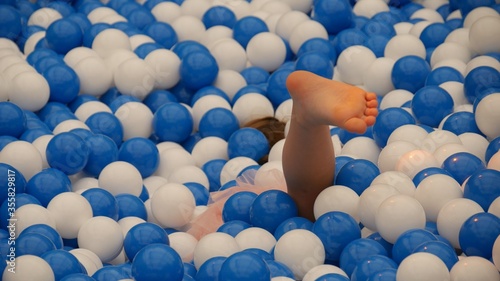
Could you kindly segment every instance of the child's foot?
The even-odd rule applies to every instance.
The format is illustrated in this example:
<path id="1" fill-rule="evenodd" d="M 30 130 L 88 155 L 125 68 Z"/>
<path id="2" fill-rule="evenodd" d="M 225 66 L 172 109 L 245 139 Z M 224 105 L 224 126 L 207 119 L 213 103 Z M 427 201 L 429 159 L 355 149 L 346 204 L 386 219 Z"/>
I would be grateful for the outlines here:
<path id="1" fill-rule="evenodd" d="M 377 108 L 378 102 L 374 93 L 366 93 L 363 89 L 340 82 L 324 78 L 309 72 L 303 71 L 295 71 L 289 75 L 286 85 L 292 97 L 295 117 L 297 122 L 306 127 L 313 125 L 333 125 L 354 133 L 364 133 L 368 126 L 375 124 L 375 118 L 378 113 Z"/>

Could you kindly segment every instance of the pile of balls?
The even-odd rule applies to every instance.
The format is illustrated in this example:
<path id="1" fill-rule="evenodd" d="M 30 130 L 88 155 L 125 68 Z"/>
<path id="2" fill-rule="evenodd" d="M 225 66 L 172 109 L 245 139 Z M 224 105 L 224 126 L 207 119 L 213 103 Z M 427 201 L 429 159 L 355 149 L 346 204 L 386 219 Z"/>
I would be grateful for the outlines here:
<path id="1" fill-rule="evenodd" d="M 500 4 L 498 0 L 223 0 L 96 0 L 52 1 L 4 0 L 0 2 L 0 247 L 2 280 L 107 281 L 111 280 L 228 281 L 284 281 L 288 280 L 329 281 L 500 280 Z M 283 184 L 281 161 L 284 139 L 271 146 L 263 132 L 244 125 L 260 118 L 272 117 L 289 124 L 292 102 L 284 81 L 294 70 L 305 70 L 377 93 L 380 106 L 376 124 L 361 136 L 332 126 L 331 133 L 336 155 L 336 180 L 317 197 L 314 208 L 315 223 L 298 216 L 295 202 L 283 191 L 275 187 L 261 193 L 246 191 L 232 193 L 222 207 L 223 226 L 199 240 L 188 231 L 211 206 L 218 191 L 235 190 L 241 185 L 278 187 Z"/>

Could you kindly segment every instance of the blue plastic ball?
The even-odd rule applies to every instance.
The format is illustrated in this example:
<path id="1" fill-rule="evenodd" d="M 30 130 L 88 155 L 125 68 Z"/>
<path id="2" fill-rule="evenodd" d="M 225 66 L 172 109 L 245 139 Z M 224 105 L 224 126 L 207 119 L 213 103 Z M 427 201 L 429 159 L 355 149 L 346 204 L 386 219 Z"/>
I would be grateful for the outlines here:
<path id="1" fill-rule="evenodd" d="M 331 79 L 333 76 L 333 63 L 330 61 L 328 56 L 320 52 L 315 52 L 311 51 L 306 53 L 299 56 L 295 62 L 295 70 L 303 70 L 311 72 L 316 74 L 325 78 Z"/>
<path id="2" fill-rule="evenodd" d="M 52 133 L 51 131 L 45 128 L 37 128 L 35 129 L 29 129 L 24 132 L 19 139 L 20 140 L 26 141 L 31 143 L 39 137 L 45 135 L 51 135 Z"/>
<path id="3" fill-rule="evenodd" d="M 3 2 L 0 6 L 0 37 L 9 38 L 7 39 L 13 40 L 17 39 L 21 32 L 22 26 L 21 15 L 18 10 L 8 5 L 4 5 Z"/>
<path id="4" fill-rule="evenodd" d="M 333 44 L 336 50 L 337 54 L 341 54 L 343 51 L 349 47 L 357 45 L 364 45 L 368 37 L 364 32 L 358 29 L 353 28 L 349 28 L 343 30 L 337 34 L 333 41 Z"/>
<path id="5" fill-rule="evenodd" d="M 108 191 L 104 189 L 100 188 L 96 186 L 95 188 L 91 188 L 83 192 L 82 196 L 87 199 L 87 200 L 91 206 L 93 213 L 93 217 L 100 216 L 105 216 L 117 221 L 118 219 L 118 204 L 116 198 Z"/>
<path id="6" fill-rule="evenodd" d="M 196 276 L 197 270 L 193 263 L 189 263 L 185 262 L 183 263 L 184 269 L 184 275 L 195 276 Z"/>
<path id="7" fill-rule="evenodd" d="M 67 17 L 73 13 L 75 12 L 75 10 L 69 3 L 62 1 L 55 1 L 48 3 L 46 7 L 51 8 L 59 12 L 63 17 Z"/>
<path id="8" fill-rule="evenodd" d="M 96 281 L 118 280 L 131 278 L 130 277 L 130 275 L 125 272 L 122 267 L 109 265 L 101 268 L 96 271 L 92 276 Z"/>
<path id="9" fill-rule="evenodd" d="M 270 75 L 267 71 L 260 67 L 255 66 L 251 66 L 246 68 L 240 73 L 243 77 L 247 83 L 247 85 L 258 85 L 262 84 L 267 83 L 268 80 Z"/>
<path id="10" fill-rule="evenodd" d="M 53 137 L 48 143 L 46 153 L 48 163 L 50 167 L 58 169 L 69 175 L 75 174 L 81 171 L 87 163 L 89 155 L 89 148 L 83 139 L 76 135 L 70 132 L 63 132 Z"/>
<path id="11" fill-rule="evenodd" d="M 454 81 L 462 83 L 464 82 L 464 79 L 461 73 L 457 70 L 451 67 L 443 66 L 444 67 L 439 67 L 431 71 L 427 77 L 425 82 L 425 86 L 438 86 L 443 83 L 450 81 Z"/>
<path id="12" fill-rule="evenodd" d="M 386 250 L 389 257 L 392 257 L 392 252 L 393 244 L 389 243 L 389 242 L 382 238 L 379 232 L 375 232 L 366 237 L 369 239 L 371 239 L 382 245 Z"/>
<path id="13" fill-rule="evenodd" d="M 196 133 L 193 133 L 185 140 L 181 143 L 182 146 L 187 152 L 192 153 L 192 151 L 194 147 L 202 138 L 200 133 L 198 132 L 194 132 Z"/>
<path id="14" fill-rule="evenodd" d="M 78 108 L 81 105 L 86 102 L 93 101 L 98 101 L 97 97 L 87 94 L 80 94 L 73 100 L 69 103 L 67 104 L 67 108 L 64 109 L 70 109 L 70 111 L 74 113 Z"/>
<path id="15" fill-rule="evenodd" d="M 401 14 L 401 10 L 397 9 L 391 9 L 388 11 L 379 12 L 372 17 L 371 20 L 383 22 L 387 23 L 393 26 L 403 20 Z M 393 12 L 396 11 L 398 12 Z"/>
<path id="16" fill-rule="evenodd" d="M 146 223 L 141 223 L 134 226 L 129 230 L 125 236 L 124 241 L 124 247 L 125 253 L 129 260 L 133 261 L 137 253 L 142 249 L 148 245 L 157 243 L 162 244 L 169 245 L 169 239 L 167 234 L 164 229 L 157 225 L 153 223 L 144 222 Z"/>
<path id="17" fill-rule="evenodd" d="M 27 119 L 23 111 L 20 107 L 15 104 L 10 102 L 5 101 L 0 103 L 0 136 L 11 136 L 16 138 L 20 137 L 24 130 L 25 132 Z"/>
<path id="18" fill-rule="evenodd" d="M 112 111 L 114 114 L 118 109 L 118 108 L 128 102 L 140 102 L 140 100 L 136 97 L 129 95 L 120 95 L 109 104 L 109 107 Z"/>
<path id="19" fill-rule="evenodd" d="M 206 187 L 199 183 L 193 182 L 186 182 L 188 183 L 184 183 L 184 184 L 192 193 L 195 199 L 196 204 L 197 206 L 204 205 L 206 206 L 208 203 L 210 195 L 209 191 Z"/>
<path id="20" fill-rule="evenodd" d="M 248 223 L 243 221 L 237 220 L 232 220 L 227 222 L 226 222 L 220 226 L 217 230 L 217 232 L 225 233 L 235 237 L 242 231 L 253 226 Z"/>
<path id="21" fill-rule="evenodd" d="M 221 186 L 220 179 L 221 170 L 227 161 L 228 160 L 220 159 L 215 159 L 207 162 L 201 167 L 204 173 L 206 174 L 209 181 L 209 191 L 212 192 L 219 190 Z"/>
<path id="22" fill-rule="evenodd" d="M 318 237 L 322 241 L 325 248 L 326 256 L 326 260 L 328 263 L 340 261 L 340 256 L 345 247 L 351 242 L 357 239 L 361 238 L 361 231 L 357 222 L 348 214 L 336 211 L 332 211 L 324 214 L 317 219 L 313 226 L 312 230 Z"/>
<path id="23" fill-rule="evenodd" d="M 118 160 L 118 149 L 115 142 L 110 138 L 104 135 L 100 134 L 97 134 L 89 136 L 85 139 L 85 142 L 89 148 L 89 155 L 87 163 L 83 170 L 88 174 L 95 177 L 98 177 L 101 171 L 109 164 L 113 162 Z"/>
<path id="24" fill-rule="evenodd" d="M 377 58 L 384 57 L 385 48 L 390 39 L 388 37 L 380 35 L 375 35 L 370 37 L 365 41 L 364 45 L 368 48 L 374 53 Z"/>
<path id="25" fill-rule="evenodd" d="M 54 113 L 69 112 L 71 113 L 71 111 L 67 109 L 69 108 L 63 104 L 59 102 L 48 102 L 43 108 L 38 111 L 36 115 L 37 115 L 39 119 L 45 122 L 47 118 Z"/>
<path id="26" fill-rule="evenodd" d="M 270 148 L 268 140 L 262 132 L 254 128 L 246 127 L 238 130 L 233 133 L 228 140 L 228 155 L 230 159 L 233 158 L 243 156 L 248 157 L 256 161 L 257 161 L 269 153 Z"/>
<path id="27" fill-rule="evenodd" d="M 388 268 L 376 272 L 370 276 L 367 280 L 368 281 L 396 281 L 396 279 L 397 269 L 389 268 Z"/>
<path id="28" fill-rule="evenodd" d="M 348 156 L 339 156 L 335 157 L 335 178 L 337 177 L 339 172 L 344 165 L 352 160 L 353 160 L 353 158 Z"/>
<path id="29" fill-rule="evenodd" d="M 34 66 L 40 59 L 48 56 L 57 57 L 58 55 L 56 52 L 50 49 L 43 48 L 41 49 L 36 49 L 27 56 L 26 61 L 32 66 Z"/>
<path id="30" fill-rule="evenodd" d="M 67 275 L 60 280 L 61 281 L 95 281 L 95 279 L 91 277 L 86 274 L 82 273 L 73 273 L 75 274 L 71 274 Z"/>
<path id="31" fill-rule="evenodd" d="M 379 147 L 385 147 L 390 136 L 393 132 L 395 130 L 401 126 L 416 123 L 414 117 L 407 111 L 401 108 L 388 108 L 380 111 L 378 116 L 377 121 L 373 127 L 373 138 Z"/>
<path id="32" fill-rule="evenodd" d="M 224 204 L 222 212 L 222 217 L 224 222 L 228 222 L 236 220 L 242 221 L 250 224 L 250 209 L 255 198 L 257 198 L 257 194 L 247 191 L 243 191 L 231 195 L 228 199 Z"/>
<path id="33" fill-rule="evenodd" d="M 431 70 L 429 63 L 425 60 L 417 56 L 410 55 L 401 58 L 397 60 L 393 67 L 391 75 L 392 81 L 396 89 L 403 89 L 415 93 L 425 85 L 425 81 L 427 77 Z"/>
<path id="34" fill-rule="evenodd" d="M 444 169 L 460 184 L 464 183 L 467 178 L 476 172 L 485 169 L 485 165 L 482 160 L 473 154 L 466 152 L 459 152 L 454 154 L 453 154 L 446 158 L 442 165 L 443 170 Z"/>
<path id="35" fill-rule="evenodd" d="M 363 27 L 369 20 L 367 17 L 354 15 L 350 29 L 351 28 L 353 28 L 359 30 L 360 32 Z M 334 39 L 333 37 L 332 39 Z"/>
<path id="36" fill-rule="evenodd" d="M 134 52 L 139 58 L 144 59 L 145 59 L 147 55 L 156 50 L 164 48 L 163 47 L 163 46 L 155 42 L 147 42 L 140 45 L 136 48 L 135 48 Z"/>
<path id="37" fill-rule="evenodd" d="M 350 27 L 354 15 L 349 1 L 345 0 L 321 0 L 317 1 L 314 1 L 313 5 L 314 13 L 312 19 L 321 23 L 325 27 L 329 34 L 336 34 L 345 29 Z"/>
<path id="38" fill-rule="evenodd" d="M 465 184 L 464 189 L 464 198 L 471 199 L 477 203 L 486 211 L 488 210 L 491 204 L 496 198 L 500 196 L 500 186 L 497 184 L 500 180 L 500 171 L 495 170 L 491 169 L 486 169 L 477 171 L 471 175 Z"/>
<path id="39" fill-rule="evenodd" d="M 178 41 L 178 38 L 176 32 L 170 24 L 162 22 L 153 22 L 153 23 L 145 27 L 144 31 L 145 35 L 147 35 L 153 39 L 157 43 L 167 49 L 171 49 Z"/>
<path id="40" fill-rule="evenodd" d="M 206 86 L 196 91 L 196 92 L 192 97 L 190 105 L 192 106 L 201 98 L 208 95 L 215 95 L 223 98 L 228 102 L 230 103 L 231 101 L 227 94 L 219 88 L 214 86 Z"/>
<path id="41" fill-rule="evenodd" d="M 147 211 L 143 201 L 138 197 L 131 194 L 123 193 L 115 196 L 117 202 L 118 208 L 118 220 L 119 220 L 125 217 L 137 217 L 142 219 L 146 221 L 147 219 Z"/>
<path id="42" fill-rule="evenodd" d="M 195 280 L 200 281 L 214 281 L 219 280 L 218 278 L 222 265 L 225 261 L 227 257 L 222 257 L 218 256 L 209 259 L 202 264 L 198 270 L 197 274 L 196 272 Z"/>
<path id="43" fill-rule="evenodd" d="M 426 48 L 434 48 L 438 46 L 444 42 L 446 38 L 452 30 L 449 26 L 444 23 L 432 23 L 422 30 L 420 35 L 420 39 Z"/>
<path id="44" fill-rule="evenodd" d="M 10 143 L 18 140 L 17 138 L 10 136 L 0 136 L 0 151 L 7 145 Z"/>
<path id="45" fill-rule="evenodd" d="M 185 87 L 192 90 L 197 90 L 203 87 L 211 85 L 215 80 L 218 74 L 219 68 L 215 59 L 209 52 L 199 51 L 195 51 L 184 56 L 181 61 L 180 70 L 180 75 Z"/>
<path id="46" fill-rule="evenodd" d="M 111 25 L 106 23 L 98 23 L 94 24 L 88 29 L 84 32 L 83 37 L 83 46 L 86 47 L 91 48 L 92 46 L 93 41 L 98 34 L 102 31 L 106 29 L 111 28 Z"/>
<path id="47" fill-rule="evenodd" d="M 394 28 L 391 24 L 381 21 L 374 20 L 370 20 L 363 26 L 361 30 L 369 37 L 376 36 L 376 35 L 383 36 L 390 38 L 394 37 L 396 34 L 396 32 Z"/>
<path id="48" fill-rule="evenodd" d="M 158 167 L 159 163 L 159 152 L 155 144 L 150 140 L 145 138 L 137 137 L 129 139 L 122 143 L 118 151 L 118 160 L 127 162 L 131 164 L 137 168 L 143 178 L 145 178 L 151 175 L 155 172 Z"/>
<path id="49" fill-rule="evenodd" d="M 298 213 L 298 210 L 296 205 L 292 198 L 285 192 L 278 190 L 269 190 L 262 193 L 255 198 L 250 209 L 250 221 L 253 226 L 264 228 L 271 233 L 274 233 L 277 227 L 285 220 L 289 218 L 296 217 Z"/>
<path id="50" fill-rule="evenodd" d="M 79 25 L 73 21 L 64 18 L 54 21 L 47 29 L 45 38 L 49 47 L 55 51 L 60 54 L 65 54 L 69 51 L 77 47 L 82 45 L 83 41 L 83 33 Z"/>
<path id="51" fill-rule="evenodd" d="M 459 234 L 459 244 L 464 253 L 468 256 L 479 256 L 489 260 L 492 256 L 492 250 L 494 242 L 500 234 L 500 218 L 490 213 L 480 213 L 473 215 L 466 220 L 460 229 Z"/>
<path id="52" fill-rule="evenodd" d="M 271 278 L 278 277 L 287 277 L 292 279 L 296 278 L 295 277 L 293 273 L 290 268 L 289 268 L 284 264 L 280 262 L 273 260 L 266 260 L 267 266 L 269 267 Z"/>
<path id="53" fill-rule="evenodd" d="M 372 255 L 360 261 L 356 266 L 351 276 L 351 280 L 367 280 L 371 276 L 382 270 L 389 269 L 397 269 L 397 264 L 391 259 L 386 256 L 380 255 Z"/>
<path id="54" fill-rule="evenodd" d="M 283 221 L 283 222 L 279 224 L 274 233 L 274 237 L 278 240 L 286 233 L 289 231 L 296 229 L 304 229 L 312 231 L 313 226 L 313 222 L 305 218 L 301 217 L 293 217 Z"/>
<path id="55" fill-rule="evenodd" d="M 470 71 L 465 78 L 464 83 L 464 88 L 466 97 L 470 103 L 474 103 L 476 98 L 478 98 L 481 94 L 481 93 L 489 88 L 496 87 L 500 87 L 500 72 L 492 67 L 486 66 L 480 66 Z"/>
<path id="56" fill-rule="evenodd" d="M 20 237 L 29 233 L 34 233 L 45 236 L 46 237 L 52 242 L 56 250 L 57 249 L 62 249 L 63 247 L 63 240 L 59 233 L 53 228 L 52 227 L 45 224 L 34 224 L 24 229 L 19 235 L 19 237 Z"/>
<path id="57" fill-rule="evenodd" d="M 286 81 L 288 77 L 293 71 L 292 69 L 278 69 L 271 74 L 268 81 L 267 95 L 272 104 L 276 108 L 283 102 L 291 98 L 291 97 L 286 87 Z"/>
<path id="58" fill-rule="evenodd" d="M 195 41 L 190 40 L 186 40 L 180 42 L 173 46 L 172 51 L 177 54 L 180 59 L 182 60 L 186 55 L 199 51 L 205 52 L 209 52 L 208 48 L 200 43 Z"/>
<path id="59" fill-rule="evenodd" d="M 181 281 L 184 275 L 183 264 L 182 260 L 177 252 L 169 246 L 164 244 L 151 244 L 146 246 L 137 253 L 132 263 L 132 277 L 138 281 L 158 281 L 162 280 Z"/>
<path id="60" fill-rule="evenodd" d="M 63 110 L 59 111 L 51 114 L 47 116 L 44 122 L 47 126 L 49 130 L 53 131 L 56 126 L 62 122 L 68 120 L 77 120 L 76 116 L 71 112 Z"/>
<path id="61" fill-rule="evenodd" d="M 66 19 L 67 19 L 74 22 L 79 26 L 82 31 L 82 45 L 83 43 L 83 36 L 84 32 L 92 26 L 92 24 L 88 18 L 87 17 L 87 16 L 82 13 L 78 12 L 74 12 L 66 17 Z"/>
<path id="62" fill-rule="evenodd" d="M 63 103 L 67 103 L 73 100 L 79 94 L 80 88 L 80 81 L 76 73 L 73 69 L 68 66 L 64 64 L 56 64 L 49 67 L 42 73 L 44 77 L 47 81 L 49 85 L 50 89 L 50 101 L 54 101 Z"/>
<path id="63" fill-rule="evenodd" d="M 234 25 L 235 25 L 237 20 L 236 16 L 232 10 L 224 6 L 212 6 L 204 13 L 201 20 L 207 29 L 212 28 L 210 27 L 221 25 L 233 29 Z"/>
<path id="64" fill-rule="evenodd" d="M 37 233 L 26 233 L 22 235 L 19 235 L 15 241 L 15 246 L 16 252 L 15 252 L 17 256 L 28 255 L 34 255 L 40 257 L 47 252 L 57 249 L 54 244 L 49 238 L 44 235 Z"/>
<path id="65" fill-rule="evenodd" d="M 239 122 L 238 120 L 232 111 L 225 108 L 218 107 L 210 110 L 205 113 L 200 120 L 199 126 L 199 130 L 201 137 L 206 137 L 213 136 L 221 138 L 227 141 L 239 128 Z"/>
<path id="66" fill-rule="evenodd" d="M 252 253 L 243 251 L 243 252 L 236 253 L 228 257 L 223 263 L 221 267 L 219 275 L 218 280 L 223 281 L 245 280 L 252 281 L 266 281 L 270 280 L 270 272 L 269 268 L 264 260 L 260 257 Z"/>
<path id="67" fill-rule="evenodd" d="M 77 273 L 86 273 L 77 258 L 72 254 L 67 251 L 58 249 L 59 250 L 53 250 L 45 253 L 40 257 L 43 259 L 49 264 L 53 271 L 55 276 L 55 280 L 60 280 L 67 275 Z"/>
<path id="68" fill-rule="evenodd" d="M 411 229 L 401 234 L 396 241 L 393 246 L 392 251 L 392 259 L 398 264 L 402 262 L 406 257 L 412 254 L 416 247 L 420 245 L 425 242 L 432 241 L 438 241 L 436 236 L 429 231 L 422 229 Z"/>
<path id="69" fill-rule="evenodd" d="M 425 86 L 416 92 L 412 100 L 411 108 L 416 119 L 422 124 L 437 128 L 443 118 L 452 113 L 454 104 L 453 100 L 447 91 L 437 86 Z"/>
<path id="70" fill-rule="evenodd" d="M 372 181 L 380 174 L 380 170 L 376 165 L 369 161 L 364 159 L 354 159 L 343 166 L 340 170 L 335 180 L 335 184 L 339 185 L 343 185 L 348 187 L 352 189 L 359 195 L 367 188 L 370 186 Z"/>
<path id="71" fill-rule="evenodd" d="M 154 113 L 153 122 L 153 128 L 154 134 L 158 137 L 160 141 L 171 141 L 179 143 L 187 139 L 191 134 L 193 126 L 193 120 L 191 115 L 187 108 L 178 103 L 171 102 L 163 105 Z"/>
<path id="72" fill-rule="evenodd" d="M 178 99 L 170 92 L 166 90 L 155 90 L 149 94 L 144 100 L 143 102 L 153 113 L 157 111 L 157 109 L 161 107 L 163 105 L 168 102 L 178 102 Z"/>
<path id="73" fill-rule="evenodd" d="M 447 130 L 453 132 L 456 136 L 460 135 L 464 133 L 472 133 L 481 134 L 481 133 L 476 123 L 474 114 L 472 112 L 464 111 L 460 111 L 458 112 L 452 113 L 449 117 L 448 116 L 443 124 L 442 130 Z"/>
<path id="74" fill-rule="evenodd" d="M 360 238 L 353 241 L 346 245 L 341 253 L 339 263 L 340 268 L 350 277 L 352 273 L 357 264 L 363 259 L 372 255 L 377 255 L 388 256 L 386 249 L 379 243 L 374 240 L 366 238 Z"/>
<path id="75" fill-rule="evenodd" d="M 332 63 L 336 63 L 337 59 L 337 54 L 335 49 L 330 41 L 326 39 L 320 38 L 311 38 L 304 42 L 300 47 L 297 53 L 297 57 L 299 57 L 304 54 L 312 51 L 317 52 L 323 53 L 329 57 Z"/>
<path id="76" fill-rule="evenodd" d="M 53 66 L 56 65 L 63 64 L 64 62 L 61 57 L 46 56 L 41 58 L 32 66 L 36 69 L 35 70 L 40 73 L 44 73 L 48 68 Z"/>
<path id="77" fill-rule="evenodd" d="M 259 33 L 264 32 L 268 32 L 269 29 L 266 23 L 261 19 L 257 17 L 253 16 L 247 16 L 240 19 L 234 24 L 233 31 L 233 38 L 245 49 L 252 37 Z"/>
<path id="78" fill-rule="evenodd" d="M 460 10 L 463 17 L 467 16 L 468 13 L 478 7 L 487 6 L 489 7 L 495 4 L 495 0 L 465 0 L 461 1 L 457 1 L 458 7 Z"/>
<path id="79" fill-rule="evenodd" d="M 232 99 L 231 103 L 234 105 L 238 99 L 247 94 L 252 93 L 256 93 L 261 94 L 264 96 L 266 96 L 266 90 L 261 87 L 260 87 L 253 85 L 248 85 L 243 87 L 239 90 L 236 93 L 232 98 Z"/>
<path id="80" fill-rule="evenodd" d="M 140 30 L 144 30 L 145 27 L 155 22 L 155 18 L 151 12 L 145 8 L 140 5 L 139 4 L 137 9 L 133 9 L 126 17 L 131 24 Z"/>
<path id="81" fill-rule="evenodd" d="M 85 123 L 94 134 L 101 134 L 108 137 L 114 141 L 118 148 L 122 143 L 124 134 L 123 127 L 120 121 L 115 115 L 108 112 L 98 112 L 91 115 L 85 122 Z"/>
<path id="82" fill-rule="evenodd" d="M 458 257 L 455 251 L 455 249 L 446 243 L 439 241 L 429 241 L 421 244 L 414 249 L 413 253 L 421 252 L 425 252 L 433 254 L 437 256 L 445 263 L 449 271 L 454 266 L 457 261 L 458 263 Z"/>
<path id="83" fill-rule="evenodd" d="M 27 182 L 26 187 L 26 193 L 30 194 L 39 200 L 42 206 L 46 207 L 53 197 L 61 193 L 71 191 L 71 183 L 67 175 L 57 169 L 53 168 L 48 168 L 43 170 L 35 175 Z"/>
<path id="84" fill-rule="evenodd" d="M 416 187 L 417 186 L 420 184 L 421 180 L 422 181 L 429 176 L 436 174 L 442 174 L 447 175 L 451 177 L 451 175 L 449 172 L 442 168 L 434 167 L 430 167 L 426 168 L 417 173 L 412 180 Z"/>
<path id="85" fill-rule="evenodd" d="M 500 136 L 492 140 L 491 141 L 487 147 L 486 151 L 485 160 L 487 162 L 489 162 L 491 158 L 496 152 L 500 151 Z"/>
<path id="86" fill-rule="evenodd" d="M 334 273 L 329 273 L 321 276 L 314 280 L 317 281 L 349 281 L 350 279 L 340 274 Z"/>

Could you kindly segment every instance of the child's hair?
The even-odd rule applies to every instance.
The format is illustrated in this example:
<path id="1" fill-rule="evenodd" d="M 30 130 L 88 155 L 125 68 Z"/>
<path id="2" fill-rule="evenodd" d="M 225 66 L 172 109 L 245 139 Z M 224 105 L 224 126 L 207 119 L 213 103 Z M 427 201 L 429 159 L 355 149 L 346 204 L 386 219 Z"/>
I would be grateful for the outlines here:
<path id="1" fill-rule="evenodd" d="M 249 127 L 254 128 L 262 132 L 268 140 L 270 147 L 272 147 L 280 140 L 284 139 L 285 135 L 284 133 L 286 124 L 273 117 L 265 117 L 248 122 L 244 127 Z M 260 164 L 266 163 L 268 160 L 268 155 L 263 156 L 258 162 Z"/>

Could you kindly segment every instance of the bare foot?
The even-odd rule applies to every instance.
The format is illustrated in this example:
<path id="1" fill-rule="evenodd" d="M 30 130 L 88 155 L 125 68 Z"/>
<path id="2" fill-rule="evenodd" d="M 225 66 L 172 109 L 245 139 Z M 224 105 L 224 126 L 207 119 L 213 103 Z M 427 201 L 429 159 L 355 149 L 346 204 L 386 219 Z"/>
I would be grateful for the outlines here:
<path id="1" fill-rule="evenodd" d="M 375 124 L 375 118 L 378 114 L 377 107 L 378 103 L 375 93 L 367 93 L 363 90 L 357 87 L 322 77 L 306 71 L 297 71 L 290 74 L 287 80 L 286 85 L 292 97 L 294 104 L 294 112 L 296 120 L 304 127 L 318 125 L 333 125 L 354 133 L 364 133 L 368 126 Z"/>

